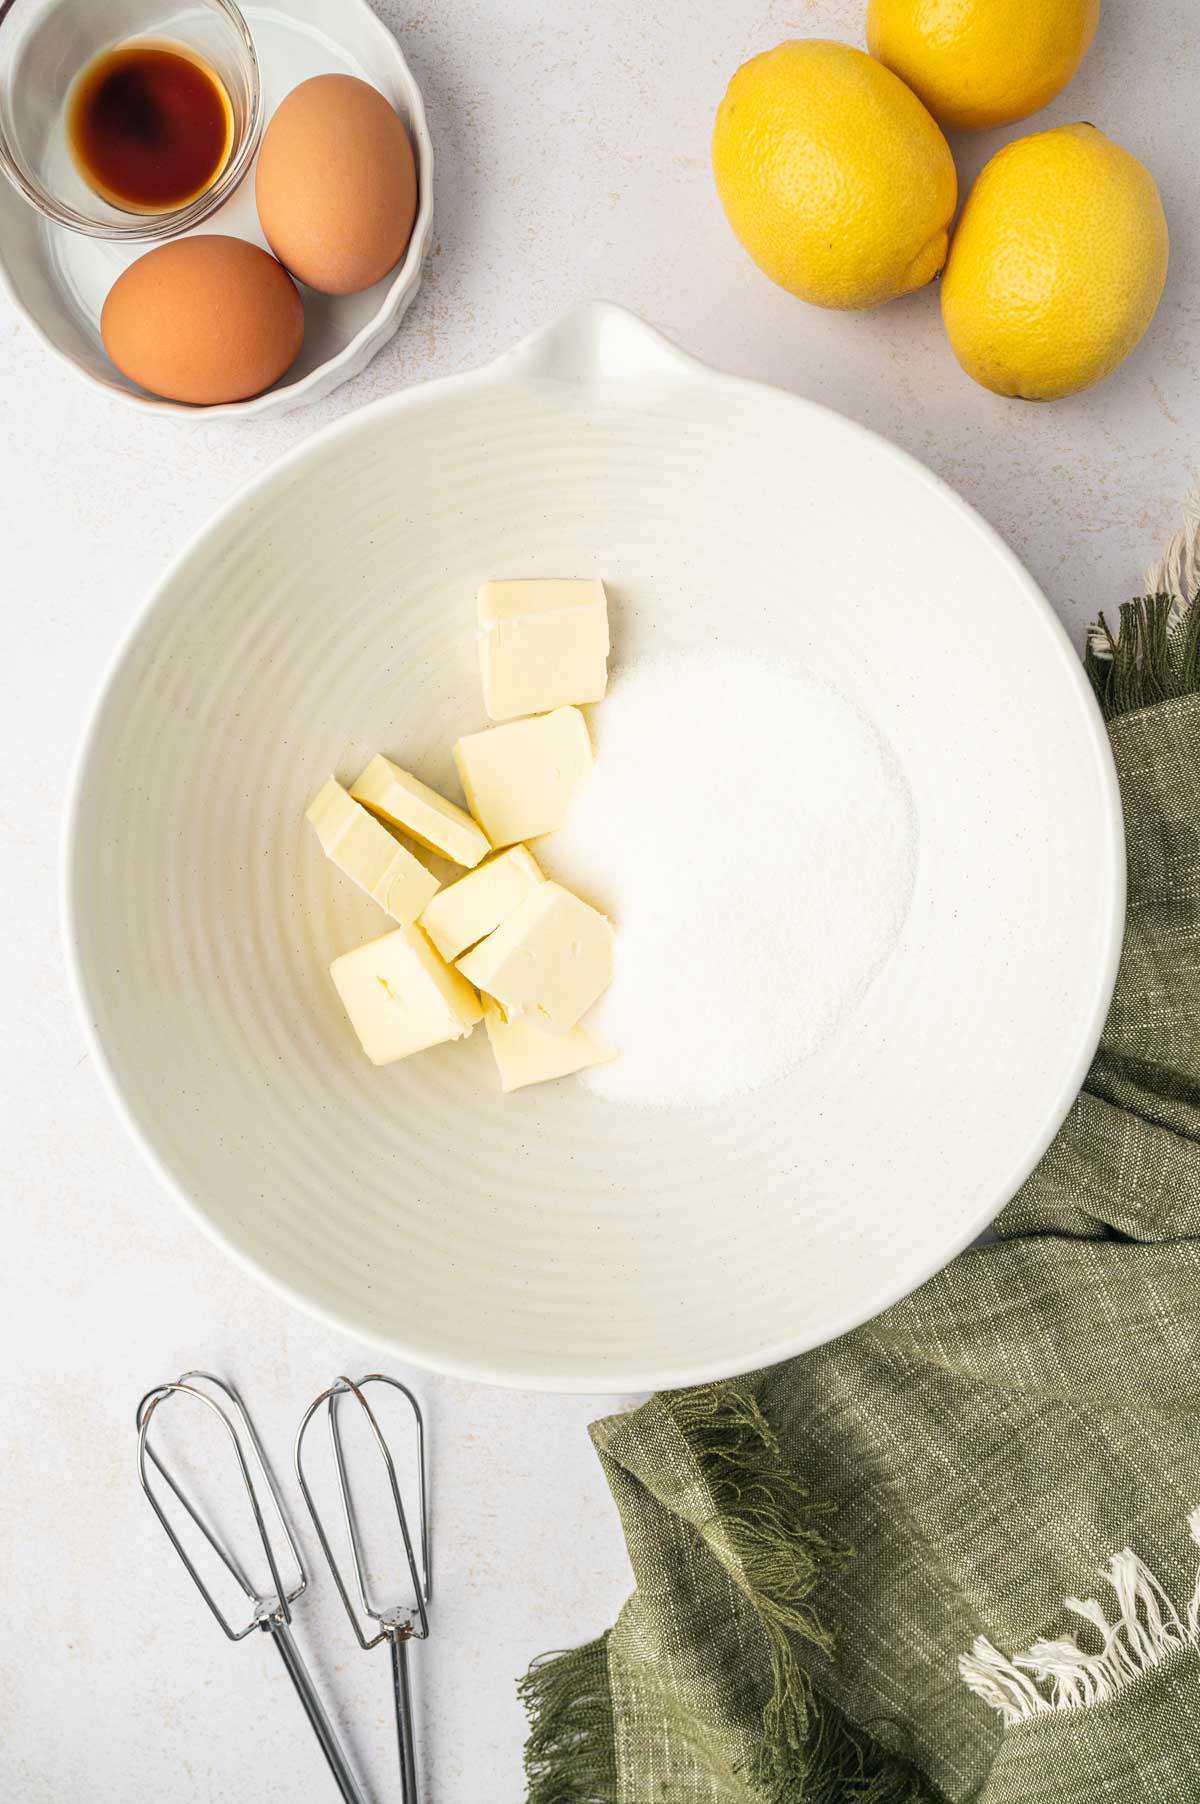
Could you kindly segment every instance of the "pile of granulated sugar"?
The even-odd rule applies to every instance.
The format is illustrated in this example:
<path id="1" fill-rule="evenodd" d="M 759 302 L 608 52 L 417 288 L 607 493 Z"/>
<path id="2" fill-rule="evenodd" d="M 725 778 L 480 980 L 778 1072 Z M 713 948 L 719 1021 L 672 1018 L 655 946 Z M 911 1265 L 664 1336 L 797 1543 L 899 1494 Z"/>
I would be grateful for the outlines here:
<path id="1" fill-rule="evenodd" d="M 843 697 L 823 685 L 749 657 L 692 653 L 637 662 L 616 675 L 603 708 L 591 712 L 598 761 L 564 828 L 535 847 L 544 868 L 611 916 L 617 931 L 615 980 L 587 1021 L 621 1056 L 584 1073 L 581 1082 L 606 1099 L 644 1106 L 707 1106 L 777 1081 L 829 1039 L 885 962 L 903 925 L 912 891 L 917 831 L 907 787 L 884 741 Z"/>

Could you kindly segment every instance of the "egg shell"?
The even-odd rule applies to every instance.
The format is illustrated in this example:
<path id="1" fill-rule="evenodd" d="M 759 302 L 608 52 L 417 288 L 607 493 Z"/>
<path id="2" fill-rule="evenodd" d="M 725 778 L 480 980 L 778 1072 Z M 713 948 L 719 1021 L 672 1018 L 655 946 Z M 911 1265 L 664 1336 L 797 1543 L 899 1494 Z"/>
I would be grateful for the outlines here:
<path id="1" fill-rule="evenodd" d="M 417 179 L 413 149 L 406 127 L 385 97 L 369 84 L 348 75 L 332 74 L 310 78 L 289 93 L 271 119 L 260 150 L 256 176 L 256 200 L 263 232 L 281 262 L 301 281 L 320 292 L 342 295 L 359 292 L 382 279 L 399 261 L 408 245 L 417 211 Z"/>
<path id="2" fill-rule="evenodd" d="M 110 290 L 101 314 L 101 334 L 108 354 L 121 372 L 145 389 L 167 399 L 201 405 L 238 401 L 262 392 L 282 376 L 298 355 L 304 336 L 304 308 L 295 284 L 278 262 L 259 247 L 239 238 L 210 234 L 178 239 L 153 249 L 127 268 Z"/>

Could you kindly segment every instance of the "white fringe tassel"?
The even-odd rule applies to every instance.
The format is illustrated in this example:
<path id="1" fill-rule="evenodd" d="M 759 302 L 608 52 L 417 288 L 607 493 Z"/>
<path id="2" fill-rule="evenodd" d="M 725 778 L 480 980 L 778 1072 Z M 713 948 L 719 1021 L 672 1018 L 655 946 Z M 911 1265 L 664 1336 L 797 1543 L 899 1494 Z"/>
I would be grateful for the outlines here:
<path id="1" fill-rule="evenodd" d="M 959 1674 L 968 1688 L 1013 1724 L 1047 1712 L 1080 1710 L 1113 1700 L 1136 1679 L 1153 1670 L 1173 1653 L 1186 1648 L 1200 1649 L 1200 1573 L 1185 1617 L 1181 1617 L 1152 1573 L 1129 1547 L 1114 1556 L 1103 1576 L 1116 1598 L 1116 1618 L 1111 1620 L 1098 1600 L 1065 1599 L 1065 1609 L 1094 1627 L 1102 1643 L 1098 1652 L 1086 1653 L 1072 1634 L 1055 1641 L 1038 1640 L 1024 1653 L 1008 1659 L 985 1637 L 977 1637 L 970 1654 L 959 1657 Z M 1200 1546 L 1200 1512 L 1198 1508 L 1187 1519 L 1193 1542 Z"/>
<path id="2" fill-rule="evenodd" d="M 1176 602 L 1170 618 L 1175 625 L 1186 615 L 1200 589 L 1200 490 L 1196 490 L 1184 503 L 1183 524 L 1168 544 L 1162 556 L 1147 568 L 1143 580 L 1143 593 L 1149 595 L 1171 595 Z M 1097 627 L 1091 627 L 1088 636 L 1092 652 L 1101 658 L 1109 656 L 1108 639 Z"/>
<path id="3" fill-rule="evenodd" d="M 1200 491 L 1196 491 L 1184 502 L 1183 525 L 1170 541 L 1162 557 L 1147 569 L 1144 579 L 1144 592 L 1148 594 L 1170 594 L 1186 605 L 1190 604 L 1200 589 Z"/>

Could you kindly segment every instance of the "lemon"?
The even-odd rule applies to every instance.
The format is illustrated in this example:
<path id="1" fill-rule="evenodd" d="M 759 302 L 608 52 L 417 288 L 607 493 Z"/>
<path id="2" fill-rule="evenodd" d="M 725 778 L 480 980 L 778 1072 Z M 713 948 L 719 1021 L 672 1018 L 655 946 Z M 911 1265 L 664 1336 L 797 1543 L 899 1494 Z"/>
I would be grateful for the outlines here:
<path id="1" fill-rule="evenodd" d="M 1168 229 L 1153 176 L 1136 158 L 1089 124 L 1073 124 L 1027 136 L 1006 145 L 983 168 L 964 205 L 942 281 L 942 315 L 953 352 L 969 375 L 999 394 L 1051 400 L 1084 389 L 1112 372 L 1138 343 L 1151 321 L 1165 283 L 1168 260 Z"/>
<path id="2" fill-rule="evenodd" d="M 951 129 L 991 127 L 1022 119 L 1047 103 L 1066 86 L 1084 58 L 1097 29 L 1101 0 L 868 0 L 867 39 L 871 51 L 910 86 L 944 127 Z"/>
<path id="3" fill-rule="evenodd" d="M 820 306 L 851 309 L 869 308 L 927 284 L 943 266 L 958 191 L 951 152 L 936 122 L 903 82 L 867 54 L 837 41 L 813 39 L 788 41 L 746 63 L 735 73 L 717 112 L 712 141 L 713 168 L 719 196 L 736 235 L 757 264 L 780 286 Z"/>

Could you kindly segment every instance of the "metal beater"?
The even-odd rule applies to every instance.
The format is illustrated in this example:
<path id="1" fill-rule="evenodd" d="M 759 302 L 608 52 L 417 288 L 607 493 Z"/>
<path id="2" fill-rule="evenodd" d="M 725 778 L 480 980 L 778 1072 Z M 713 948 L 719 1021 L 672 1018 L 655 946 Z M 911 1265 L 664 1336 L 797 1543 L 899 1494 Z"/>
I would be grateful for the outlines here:
<path id="1" fill-rule="evenodd" d="M 360 1648 L 367 1651 L 385 1641 L 390 1648 L 402 1798 L 404 1804 L 418 1804 L 411 1692 L 407 1656 L 408 1642 L 429 1637 L 427 1607 L 431 1597 L 430 1543 L 427 1498 L 424 1422 L 417 1400 L 404 1384 L 376 1372 L 355 1382 L 342 1376 L 314 1400 L 301 1421 L 295 1441 L 295 1465 L 297 1477 L 322 1548 Z M 414 1601 L 412 1605 L 377 1605 L 369 1595 L 361 1541 L 349 1489 L 338 1412 L 342 1399 L 353 1396 L 362 1410 L 385 1468 L 401 1535 Z M 372 1636 L 364 1632 L 310 1488 L 303 1464 L 305 1434 L 320 1408 L 326 1408 L 334 1470 L 336 1474 L 346 1536 L 353 1564 L 358 1601 L 363 1616 L 378 1629 Z M 364 1390 L 369 1385 L 388 1385 L 406 1399 L 415 1420 L 420 1524 L 420 1572 L 418 1566 L 393 1458 Z"/>
<path id="2" fill-rule="evenodd" d="M 298 1545 L 285 1517 L 282 1500 L 250 1419 L 235 1389 L 208 1373 L 186 1371 L 177 1381 L 155 1387 L 143 1397 L 137 1408 L 138 1466 L 142 1486 L 159 1520 L 195 1585 L 229 1640 L 239 1642 L 257 1628 L 269 1634 L 302 1703 L 345 1804 L 368 1804 L 349 1766 L 291 1633 L 292 1605 L 306 1589 L 307 1577 Z M 218 1538 L 149 1445 L 149 1429 L 156 1411 L 172 1396 L 190 1399 L 208 1409 L 220 1421 L 231 1447 L 269 1569 L 274 1594 L 261 1596 L 232 1553 Z M 180 1539 L 151 1482 L 149 1465 L 157 1472 L 251 1605 L 250 1619 L 241 1627 L 235 1626 L 221 1608 Z M 258 1469 L 278 1528 L 284 1539 L 297 1576 L 290 1589 L 285 1587 L 247 1458 L 248 1449 Z M 223 1399 L 220 1403 L 198 1386 L 212 1386 Z"/>

